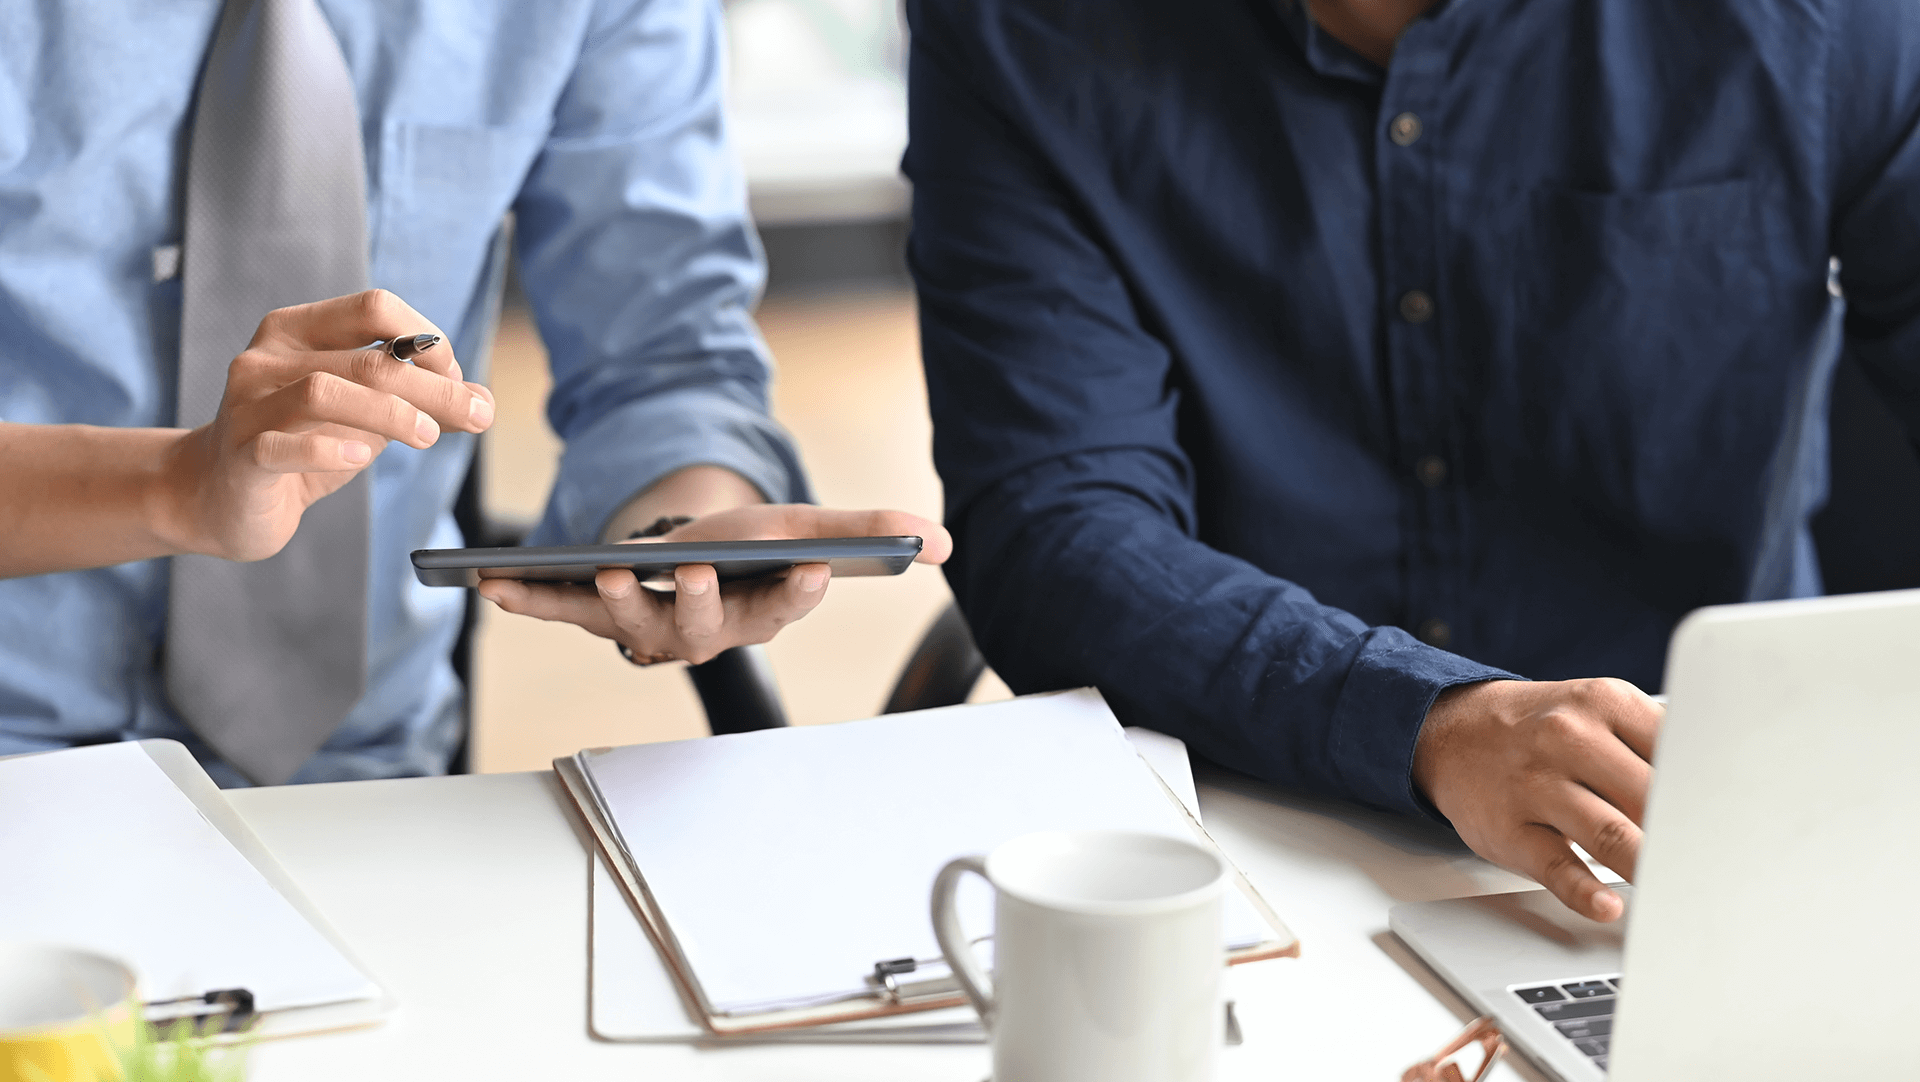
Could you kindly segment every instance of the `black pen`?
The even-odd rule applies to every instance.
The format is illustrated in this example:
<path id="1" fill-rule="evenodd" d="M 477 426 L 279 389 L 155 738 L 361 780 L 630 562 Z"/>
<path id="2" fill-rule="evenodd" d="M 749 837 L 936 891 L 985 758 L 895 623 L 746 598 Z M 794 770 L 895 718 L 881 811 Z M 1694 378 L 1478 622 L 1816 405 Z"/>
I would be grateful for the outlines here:
<path id="1" fill-rule="evenodd" d="M 376 343 L 374 348 L 380 348 L 396 359 L 405 361 L 432 348 L 441 341 L 441 335 L 423 333 L 416 335 L 396 338 L 384 343 Z"/>

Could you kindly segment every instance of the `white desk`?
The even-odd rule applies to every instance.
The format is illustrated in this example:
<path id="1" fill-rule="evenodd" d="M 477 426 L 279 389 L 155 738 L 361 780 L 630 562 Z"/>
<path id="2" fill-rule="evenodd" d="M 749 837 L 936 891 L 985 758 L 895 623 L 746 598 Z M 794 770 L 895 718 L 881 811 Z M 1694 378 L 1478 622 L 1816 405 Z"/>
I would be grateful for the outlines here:
<path id="1" fill-rule="evenodd" d="M 588 1079 L 981 1082 L 988 1068 L 982 1046 L 762 1046 L 716 1048 L 616 1045 L 593 1041 L 586 1029 L 588 848 L 550 774 L 516 774 L 367 782 L 233 791 L 231 800 L 401 1005 L 395 1015 L 378 1028 L 270 1043 L 255 1050 L 252 1078 L 258 1082 Z M 1242 966 L 1233 978 L 1246 1044 L 1223 1053 L 1220 1080 L 1390 1080 L 1453 1034 L 1461 1022 L 1458 1002 L 1396 961 L 1404 952 L 1386 931 L 1387 908 L 1394 903 L 1525 888 L 1530 885 L 1475 858 L 1442 830 L 1345 806 L 1284 797 L 1239 778 L 1201 773 L 1200 796 L 1209 830 L 1301 937 L 1303 957 Z M 1535 1077 L 1503 1066 L 1501 1078 Z"/>

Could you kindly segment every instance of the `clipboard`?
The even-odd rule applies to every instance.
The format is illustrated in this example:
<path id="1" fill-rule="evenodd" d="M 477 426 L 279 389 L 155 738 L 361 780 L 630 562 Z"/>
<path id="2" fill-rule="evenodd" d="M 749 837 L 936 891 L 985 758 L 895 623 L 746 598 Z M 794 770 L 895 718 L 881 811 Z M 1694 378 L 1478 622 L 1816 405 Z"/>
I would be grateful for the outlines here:
<path id="1" fill-rule="evenodd" d="M 187 1019 L 218 1032 L 234 1033 L 244 1028 L 253 1038 L 266 1039 L 359 1028 L 379 1023 L 397 1004 L 301 890 L 184 746 L 166 738 L 138 741 L 138 748 L 191 803 L 202 819 L 216 830 L 260 877 L 364 981 L 372 994 L 314 1005 L 258 1010 L 254 990 L 243 984 L 206 989 L 197 994 L 150 999 L 142 1003 L 149 1022 Z M 131 964 L 144 982 L 139 959 L 81 938 L 69 945 L 115 954 Z M 85 748 L 0 758 L 0 762 L 94 750 Z"/>
<path id="2" fill-rule="evenodd" d="M 610 749 L 593 749 L 553 763 L 562 786 L 595 839 L 596 859 L 617 887 L 669 975 L 689 1019 L 699 1027 L 705 1040 L 793 1039 L 815 1029 L 820 1039 L 885 1040 L 891 1031 L 903 1039 L 930 1039 L 912 1034 L 912 1015 L 965 1007 L 966 1001 L 939 958 L 878 958 L 857 963 L 865 972 L 864 989 L 826 997 L 820 1002 L 765 1009 L 724 1009 L 716 1004 L 645 872 L 629 855 L 612 812 L 595 783 L 592 763 Z M 1236 886 L 1260 926 L 1259 939 L 1229 952 L 1229 965 L 1298 955 L 1298 940 L 1231 862 L 1221 853 Z M 1095 690 L 1084 690 L 1013 701 L 1033 707 L 1102 714 L 1115 742 L 1122 741 L 1118 725 Z M 1127 753 L 1145 773 L 1138 783 L 1153 788 L 1174 810 L 1171 817 L 1198 843 L 1220 853 L 1195 816 L 1160 775 Z M 778 740 L 777 734 L 794 730 L 773 730 L 705 740 Z M 849 727 L 910 723 L 914 714 L 843 724 Z M 1008 703 L 920 712 L 921 717 L 957 711 L 991 711 Z M 924 900 L 914 910 L 923 921 Z M 684 1034 L 659 1039 L 690 1039 Z"/>

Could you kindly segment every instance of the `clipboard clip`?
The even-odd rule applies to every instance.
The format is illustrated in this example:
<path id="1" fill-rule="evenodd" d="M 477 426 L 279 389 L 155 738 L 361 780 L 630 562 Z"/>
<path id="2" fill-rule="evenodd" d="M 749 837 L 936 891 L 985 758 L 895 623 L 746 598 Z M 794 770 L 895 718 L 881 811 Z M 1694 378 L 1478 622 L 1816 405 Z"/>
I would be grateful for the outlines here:
<path id="1" fill-rule="evenodd" d="M 902 975 L 914 972 L 921 963 L 910 957 L 876 962 L 868 980 L 877 986 L 882 994 L 893 1000 L 897 1001 L 900 995 L 900 986 L 897 978 Z"/>
<path id="2" fill-rule="evenodd" d="M 906 957 L 877 962 L 866 979 L 876 995 L 894 1005 L 923 999 L 950 996 L 960 992 L 960 986 L 950 973 L 917 981 L 902 982 L 899 977 L 917 972 L 924 967 L 936 965 L 945 967 L 945 958 L 917 959 Z"/>
<path id="3" fill-rule="evenodd" d="M 146 1002 L 142 1007 L 146 1023 L 163 1031 L 183 1021 L 187 1021 L 195 1034 L 202 1035 L 236 1033 L 247 1029 L 257 1016 L 253 993 L 244 987 L 212 990 L 201 995 Z"/>

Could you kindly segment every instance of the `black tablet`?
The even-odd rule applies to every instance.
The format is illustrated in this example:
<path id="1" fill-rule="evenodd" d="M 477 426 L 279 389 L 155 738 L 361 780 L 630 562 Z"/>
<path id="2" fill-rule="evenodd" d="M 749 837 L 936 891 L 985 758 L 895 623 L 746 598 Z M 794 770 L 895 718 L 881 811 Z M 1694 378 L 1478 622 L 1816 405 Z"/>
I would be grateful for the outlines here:
<path id="1" fill-rule="evenodd" d="M 535 582 L 591 583 L 602 568 L 628 568 L 644 583 L 671 585 L 674 567 L 685 564 L 713 564 L 721 582 L 778 574 L 798 564 L 827 563 L 835 577 L 896 575 L 904 571 L 920 552 L 924 541 L 916 536 L 817 539 L 587 545 L 583 546 L 415 550 L 411 555 L 418 579 L 428 586 L 476 586 L 481 579 L 504 578 Z"/>

